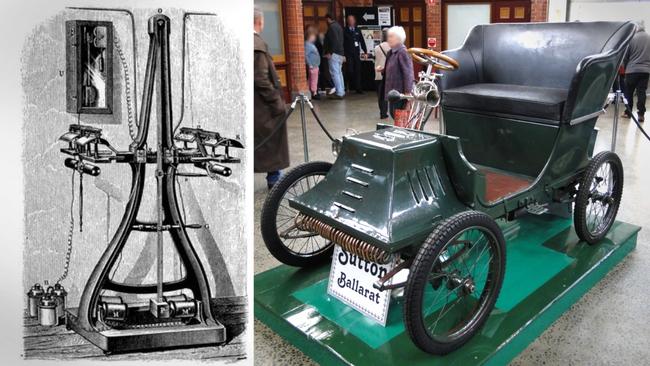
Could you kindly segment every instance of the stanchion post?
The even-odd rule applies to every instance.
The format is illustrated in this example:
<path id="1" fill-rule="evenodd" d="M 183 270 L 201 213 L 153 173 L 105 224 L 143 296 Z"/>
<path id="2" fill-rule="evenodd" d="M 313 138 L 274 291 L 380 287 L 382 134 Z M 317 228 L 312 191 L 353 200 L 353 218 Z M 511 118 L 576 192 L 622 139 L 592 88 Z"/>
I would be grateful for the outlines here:
<path id="1" fill-rule="evenodd" d="M 300 93 L 296 98 L 300 100 L 300 106 L 301 120 L 303 140 L 304 158 L 305 162 L 309 162 L 308 142 L 306 126 L 305 105 L 305 101 L 307 97 L 304 93 Z"/>
<path id="2" fill-rule="evenodd" d="M 615 152 L 616 145 L 617 133 L 619 113 L 619 102 L 622 98 L 622 94 L 620 88 L 616 88 L 618 89 L 615 91 L 614 102 L 614 114 L 612 130 L 612 138 L 610 151 Z"/>

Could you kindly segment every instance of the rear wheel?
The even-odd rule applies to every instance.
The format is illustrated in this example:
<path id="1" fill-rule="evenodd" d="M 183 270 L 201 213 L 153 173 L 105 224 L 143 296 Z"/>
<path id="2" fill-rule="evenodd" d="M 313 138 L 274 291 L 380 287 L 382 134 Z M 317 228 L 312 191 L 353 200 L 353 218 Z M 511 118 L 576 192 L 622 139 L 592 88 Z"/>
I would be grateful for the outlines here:
<path id="1" fill-rule="evenodd" d="M 577 234 L 581 240 L 594 244 L 602 240 L 608 232 L 615 220 L 619 208 L 623 187 L 623 167 L 620 159 L 614 152 L 604 151 L 593 157 L 581 179 L 575 201 L 574 218 L 574 224 Z"/>
<path id="2" fill-rule="evenodd" d="M 442 355 L 457 349 L 467 342 L 483 325 L 494 307 L 501 288 L 505 271 L 505 241 L 500 229 L 494 220 L 483 212 L 467 211 L 455 215 L 437 225 L 419 250 L 410 270 L 405 291 L 404 320 L 410 337 L 416 345 L 425 352 Z"/>
<path id="3" fill-rule="evenodd" d="M 282 263 L 293 266 L 304 267 L 319 264 L 329 259 L 333 251 L 333 243 L 313 233 L 299 230 L 295 225 L 295 221 L 298 211 L 289 206 L 289 199 L 299 196 L 312 188 L 322 180 L 329 171 L 333 164 L 326 162 L 308 162 L 291 170 L 276 183 L 266 199 L 261 211 L 261 234 L 266 246 L 271 254 Z"/>

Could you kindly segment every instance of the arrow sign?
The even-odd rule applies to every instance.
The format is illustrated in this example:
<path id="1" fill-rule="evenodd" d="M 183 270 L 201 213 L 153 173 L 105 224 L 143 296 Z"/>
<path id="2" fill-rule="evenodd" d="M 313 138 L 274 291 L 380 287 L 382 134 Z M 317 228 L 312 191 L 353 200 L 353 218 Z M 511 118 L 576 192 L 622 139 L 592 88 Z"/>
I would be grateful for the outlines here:
<path id="1" fill-rule="evenodd" d="M 374 14 L 372 14 L 364 13 L 362 17 L 362 19 L 364 19 L 367 23 L 370 20 L 375 20 L 376 18 Z"/>
<path id="2" fill-rule="evenodd" d="M 358 26 L 379 26 L 378 17 L 378 7 L 345 7 L 345 16 L 353 15 L 356 19 Z"/>

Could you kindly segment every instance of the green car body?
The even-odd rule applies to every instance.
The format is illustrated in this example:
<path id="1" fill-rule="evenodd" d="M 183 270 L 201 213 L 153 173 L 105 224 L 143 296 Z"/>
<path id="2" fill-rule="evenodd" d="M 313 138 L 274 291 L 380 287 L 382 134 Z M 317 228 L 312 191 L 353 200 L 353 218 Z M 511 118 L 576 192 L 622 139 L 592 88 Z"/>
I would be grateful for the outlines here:
<path id="1" fill-rule="evenodd" d="M 569 206 L 577 183 L 592 157 L 597 133 L 595 125 L 622 60 L 629 39 L 625 39 L 617 48 L 583 58 L 578 65 L 571 81 L 561 119 L 554 121 L 489 114 L 446 107 L 443 98 L 442 113 L 446 129 L 444 135 L 379 125 L 377 130 L 343 138 L 338 157 L 325 179 L 312 189 L 290 200 L 290 205 L 302 213 L 390 253 L 414 253 L 439 221 L 462 211 L 473 210 L 484 212 L 493 218 L 513 219 L 531 207 L 538 207 L 556 203 Z M 491 201 L 485 198 L 486 180 L 483 167 L 521 177 L 530 182 L 526 187 Z M 446 53 L 459 60 L 469 60 L 463 47 Z M 472 80 L 471 70 L 459 77 Z M 451 72 L 444 77 L 453 78 L 459 75 Z M 630 24 L 624 24 L 627 34 Z"/>

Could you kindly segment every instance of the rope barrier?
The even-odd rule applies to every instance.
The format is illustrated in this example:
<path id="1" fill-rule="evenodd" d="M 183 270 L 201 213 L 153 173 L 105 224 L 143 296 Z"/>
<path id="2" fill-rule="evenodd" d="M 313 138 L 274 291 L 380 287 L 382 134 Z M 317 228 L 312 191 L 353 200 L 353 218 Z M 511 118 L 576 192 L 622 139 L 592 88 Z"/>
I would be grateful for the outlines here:
<path id="1" fill-rule="evenodd" d="M 285 115 L 281 122 L 275 127 L 271 133 L 267 136 L 258 144 L 254 146 L 254 151 L 258 149 L 265 144 L 285 125 L 288 119 L 295 110 L 296 104 L 300 103 L 302 109 L 304 106 L 305 102 L 309 107 L 311 111 L 319 126 L 329 139 L 331 141 L 335 140 L 330 132 L 329 132 L 320 118 L 317 114 L 313 105 L 309 99 L 303 95 L 298 95 L 294 100 L 290 106 L 289 111 Z"/>

